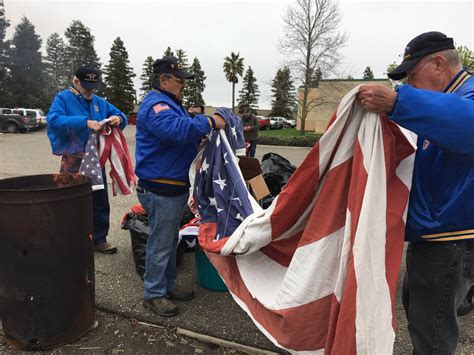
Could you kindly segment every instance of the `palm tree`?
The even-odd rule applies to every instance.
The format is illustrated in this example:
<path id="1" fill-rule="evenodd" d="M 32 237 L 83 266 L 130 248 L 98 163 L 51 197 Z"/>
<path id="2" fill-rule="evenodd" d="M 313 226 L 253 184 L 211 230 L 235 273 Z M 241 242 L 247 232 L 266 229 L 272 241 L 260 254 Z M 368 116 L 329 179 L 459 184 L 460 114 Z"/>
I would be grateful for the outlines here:
<path id="1" fill-rule="evenodd" d="M 239 53 L 236 54 L 232 51 L 230 56 L 225 57 L 225 61 L 223 67 L 225 75 L 227 80 L 232 83 L 232 112 L 234 112 L 235 87 L 235 84 L 238 83 L 238 77 L 243 75 L 244 66 L 243 62 L 244 58 L 239 58 Z"/>

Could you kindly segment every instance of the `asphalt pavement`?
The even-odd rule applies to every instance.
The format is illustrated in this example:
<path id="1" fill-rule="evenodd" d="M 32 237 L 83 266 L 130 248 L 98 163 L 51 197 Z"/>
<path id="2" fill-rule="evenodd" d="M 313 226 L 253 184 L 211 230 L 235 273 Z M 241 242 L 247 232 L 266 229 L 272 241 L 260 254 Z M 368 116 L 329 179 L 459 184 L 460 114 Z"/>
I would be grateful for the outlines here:
<path id="1" fill-rule="evenodd" d="M 98 308 L 106 312 L 118 314 L 122 316 L 160 325 L 187 329 L 196 332 L 254 347 L 274 351 L 279 351 L 256 327 L 247 315 L 233 300 L 227 292 L 217 292 L 204 289 L 196 282 L 194 258 L 194 253 L 186 253 L 182 264 L 179 268 L 178 284 L 194 287 L 196 298 L 190 302 L 177 302 L 180 308 L 180 316 L 163 319 L 142 308 L 143 285 L 134 268 L 129 231 L 122 230 L 120 224 L 122 218 L 129 210 L 131 206 L 138 203 L 136 195 L 112 197 L 109 188 L 111 207 L 111 224 L 109 240 L 120 248 L 115 255 L 95 255 L 96 284 L 96 303 Z M 22 134 L 0 134 L 0 178 L 39 174 L 56 173 L 59 169 L 59 158 L 52 155 L 46 131 Z M 396 309 L 397 335 L 394 354 L 404 354 L 412 352 L 402 305 L 398 294 Z M 266 152 L 275 152 L 285 157 L 295 165 L 299 165 L 309 152 L 309 148 L 267 146 L 260 145 L 257 148 L 257 158 L 261 158 Z M 461 336 L 458 350 L 458 354 L 474 354 L 474 314 L 461 318 Z M 135 150 L 135 126 L 130 126 L 124 131 L 133 159 Z M 404 271 L 404 265 L 401 271 L 402 276 Z"/>

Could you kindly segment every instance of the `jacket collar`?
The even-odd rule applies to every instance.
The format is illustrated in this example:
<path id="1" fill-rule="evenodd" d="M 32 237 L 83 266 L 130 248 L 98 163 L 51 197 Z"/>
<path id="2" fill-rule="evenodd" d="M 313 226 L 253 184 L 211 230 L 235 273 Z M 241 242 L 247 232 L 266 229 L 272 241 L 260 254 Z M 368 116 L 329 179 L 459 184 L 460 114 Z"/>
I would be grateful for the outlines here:
<path id="1" fill-rule="evenodd" d="M 152 85 L 152 90 L 163 94 L 167 96 L 173 100 L 176 103 L 181 106 L 182 106 L 182 102 L 173 94 L 153 84 Z"/>
<path id="2" fill-rule="evenodd" d="M 456 91 L 459 87 L 461 87 L 463 83 L 471 77 L 471 75 L 464 69 L 462 69 L 453 79 L 444 90 L 443 92 L 446 93 L 452 93 Z"/>

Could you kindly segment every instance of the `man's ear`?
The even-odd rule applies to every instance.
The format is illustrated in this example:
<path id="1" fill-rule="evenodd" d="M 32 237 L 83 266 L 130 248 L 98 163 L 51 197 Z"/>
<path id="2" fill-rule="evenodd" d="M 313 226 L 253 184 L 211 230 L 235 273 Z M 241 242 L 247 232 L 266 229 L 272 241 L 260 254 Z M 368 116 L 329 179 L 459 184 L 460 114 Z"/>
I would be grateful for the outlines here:
<path id="1" fill-rule="evenodd" d="M 442 72 L 447 68 L 448 64 L 447 60 L 442 55 L 438 54 L 432 60 L 435 67 L 435 70 L 438 72 Z"/>

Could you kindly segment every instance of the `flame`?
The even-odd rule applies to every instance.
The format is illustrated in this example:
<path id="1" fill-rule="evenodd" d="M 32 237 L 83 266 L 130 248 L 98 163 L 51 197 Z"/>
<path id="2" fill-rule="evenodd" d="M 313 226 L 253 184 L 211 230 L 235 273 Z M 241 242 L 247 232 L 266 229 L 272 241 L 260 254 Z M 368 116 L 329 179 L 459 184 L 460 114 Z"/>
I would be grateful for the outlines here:
<path id="1" fill-rule="evenodd" d="M 60 188 L 63 188 L 76 185 L 87 182 L 87 178 L 82 175 L 78 174 L 53 174 L 53 180 L 56 185 Z"/>

